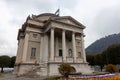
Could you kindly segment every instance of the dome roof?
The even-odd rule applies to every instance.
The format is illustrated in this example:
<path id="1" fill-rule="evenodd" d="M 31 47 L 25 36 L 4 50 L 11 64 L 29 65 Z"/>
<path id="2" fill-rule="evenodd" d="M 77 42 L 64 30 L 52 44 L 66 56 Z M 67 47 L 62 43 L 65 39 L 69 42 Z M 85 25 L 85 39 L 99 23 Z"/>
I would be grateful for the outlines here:
<path id="1" fill-rule="evenodd" d="M 44 14 L 40 14 L 35 17 L 46 16 L 58 16 L 56 14 L 50 13 L 42 13 Z"/>
<path id="2" fill-rule="evenodd" d="M 45 21 L 52 17 L 58 17 L 58 15 L 51 13 L 45 13 L 37 15 L 32 15 L 32 17 L 34 20 Z"/>

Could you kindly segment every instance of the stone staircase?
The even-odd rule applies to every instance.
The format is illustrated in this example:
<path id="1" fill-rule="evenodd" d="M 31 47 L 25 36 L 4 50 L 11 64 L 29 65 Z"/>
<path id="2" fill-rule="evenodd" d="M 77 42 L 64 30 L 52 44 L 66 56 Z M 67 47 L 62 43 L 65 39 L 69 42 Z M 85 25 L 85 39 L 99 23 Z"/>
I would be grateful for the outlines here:
<path id="1" fill-rule="evenodd" d="M 47 64 L 45 63 L 41 63 L 38 65 L 34 65 L 30 71 L 23 75 L 23 76 L 30 77 L 41 77 L 45 78 L 46 75 L 47 77 Z"/>
<path id="2" fill-rule="evenodd" d="M 85 73 L 90 74 L 94 72 L 94 70 L 91 66 L 87 65 L 86 67 L 86 71 L 88 72 Z"/>

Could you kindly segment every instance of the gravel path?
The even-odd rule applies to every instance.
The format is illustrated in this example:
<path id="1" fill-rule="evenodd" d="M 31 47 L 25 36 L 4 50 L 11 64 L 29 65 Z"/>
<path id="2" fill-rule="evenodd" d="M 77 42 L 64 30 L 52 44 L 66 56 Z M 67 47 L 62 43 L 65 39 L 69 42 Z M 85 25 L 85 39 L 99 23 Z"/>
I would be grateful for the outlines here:
<path id="1" fill-rule="evenodd" d="M 7 73 L 3 74 L 0 78 L 0 80 L 43 80 L 43 78 L 41 77 L 30 78 L 26 77 L 17 77 L 11 73 Z"/>

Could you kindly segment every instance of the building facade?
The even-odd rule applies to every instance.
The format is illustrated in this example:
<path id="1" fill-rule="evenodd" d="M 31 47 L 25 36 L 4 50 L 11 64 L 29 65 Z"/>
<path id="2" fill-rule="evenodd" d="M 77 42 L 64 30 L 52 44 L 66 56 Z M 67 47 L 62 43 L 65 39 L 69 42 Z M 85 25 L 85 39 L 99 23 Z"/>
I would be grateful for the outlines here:
<path id="1" fill-rule="evenodd" d="M 70 16 L 60 16 L 50 13 L 44 13 L 44 14 L 28 16 L 25 23 L 23 24 L 21 29 L 19 29 L 18 36 L 18 45 L 17 56 L 15 65 L 14 69 L 14 73 L 20 75 L 26 74 L 33 70 L 36 70 L 36 73 L 42 76 L 46 76 L 59 75 L 58 68 L 61 63 L 68 63 L 73 66 L 75 67 L 77 72 L 87 73 L 91 73 L 92 71 L 88 65 L 88 64 L 86 61 L 86 56 L 84 46 L 84 36 L 83 29 L 86 27 L 80 23 Z"/>

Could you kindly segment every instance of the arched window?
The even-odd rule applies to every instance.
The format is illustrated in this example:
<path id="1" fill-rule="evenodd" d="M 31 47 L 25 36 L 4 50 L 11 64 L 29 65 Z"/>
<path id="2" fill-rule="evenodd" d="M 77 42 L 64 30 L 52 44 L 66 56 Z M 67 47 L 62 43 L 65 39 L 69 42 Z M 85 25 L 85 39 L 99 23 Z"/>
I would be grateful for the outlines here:
<path id="1" fill-rule="evenodd" d="M 69 49 L 68 52 L 68 57 L 72 57 L 72 49 Z"/>

